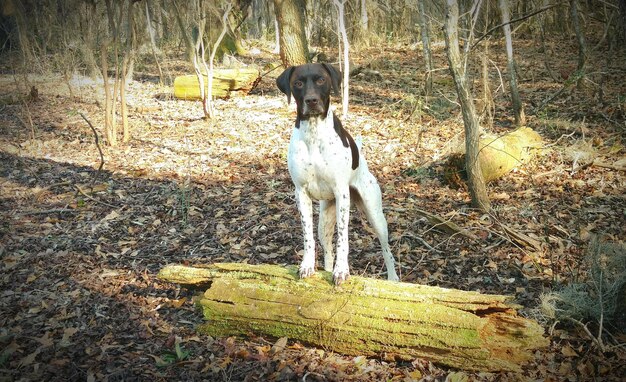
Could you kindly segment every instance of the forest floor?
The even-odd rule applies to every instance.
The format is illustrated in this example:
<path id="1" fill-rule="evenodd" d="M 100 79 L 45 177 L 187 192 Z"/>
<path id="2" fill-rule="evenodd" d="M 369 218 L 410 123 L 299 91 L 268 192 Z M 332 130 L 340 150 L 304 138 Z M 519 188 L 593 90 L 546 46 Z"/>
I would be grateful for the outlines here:
<path id="1" fill-rule="evenodd" d="M 625 157 L 626 122 L 626 53 L 595 51 L 589 57 L 590 78 L 579 87 L 570 87 L 540 111 L 534 109 L 565 85 L 575 66 L 577 50 L 574 40 L 552 45 L 547 55 L 532 40 L 517 44 L 521 94 L 526 104 L 527 125 L 539 132 L 546 141 L 545 155 L 488 185 L 494 213 L 487 215 L 470 208 L 467 190 L 447 183 L 443 177 L 445 157 L 463 141 L 463 126 L 442 45 L 435 48 L 434 94 L 426 104 L 420 93 L 423 86 L 422 52 L 409 44 L 363 49 L 353 54 L 353 66 L 369 69 L 351 78 L 350 114 L 343 123 L 353 136 L 362 136 L 368 165 L 381 184 L 393 251 L 402 281 L 514 296 L 522 315 L 537 319 L 545 328 L 551 346 L 538 351 L 522 373 L 482 373 L 454 371 L 423 360 L 400 362 L 345 356 L 291 340 L 271 352 L 276 338 L 212 338 L 193 331 L 203 318 L 192 301 L 195 292 L 157 280 L 156 275 L 165 264 L 228 262 L 298 264 L 303 239 L 285 159 L 295 112 L 273 83 L 282 68 L 266 73 L 264 66 L 279 59 L 258 42 L 259 54 L 239 59 L 260 68 L 265 77 L 250 95 L 216 101 L 217 118 L 205 121 L 200 103 L 170 98 L 171 87 L 155 84 L 153 66 L 136 65 L 137 77 L 127 91 L 133 140 L 114 148 L 103 144 L 103 93 L 101 84 L 76 75 L 69 82 L 54 74 L 0 75 L 0 381 L 23 380 L 230 380 L 234 381 L 301 380 L 311 381 L 518 380 L 620 380 L 626 373 L 626 333 L 608 322 L 599 347 L 596 324 L 590 323 L 588 333 L 581 326 L 556 321 L 541 312 L 541 295 L 588 278 L 587 250 L 594 236 L 623 247 L 626 236 Z M 381 278 L 384 267 L 377 240 L 357 212 L 350 218 L 351 273 Z M 511 129 L 512 112 L 495 66 L 504 71 L 506 58 L 502 47 L 493 45 L 489 70 L 494 103 L 492 125 L 483 120 L 487 130 L 501 134 Z M 477 240 L 440 231 L 422 217 L 421 209 L 474 232 Z M 514 242 L 502 229 L 501 223 L 540 242 L 540 248 L 528 248 Z M 193 73 L 183 61 L 164 61 L 167 76 Z M 84 113 L 98 130 L 104 162 L 103 170 L 92 130 L 78 113 Z M 482 90 L 480 75 L 475 75 L 474 92 Z M 552 79 L 543 63 L 546 56 L 554 71 Z M 479 110 L 490 104 L 476 94 Z"/>

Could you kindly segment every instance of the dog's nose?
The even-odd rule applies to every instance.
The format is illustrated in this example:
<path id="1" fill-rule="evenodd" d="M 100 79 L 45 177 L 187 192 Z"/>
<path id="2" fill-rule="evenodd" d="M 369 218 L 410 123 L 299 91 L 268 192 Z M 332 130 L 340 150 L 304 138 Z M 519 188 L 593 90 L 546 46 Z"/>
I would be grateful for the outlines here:
<path id="1" fill-rule="evenodd" d="M 318 103 L 318 99 L 314 97 L 308 97 L 304 100 L 308 107 L 316 106 Z"/>

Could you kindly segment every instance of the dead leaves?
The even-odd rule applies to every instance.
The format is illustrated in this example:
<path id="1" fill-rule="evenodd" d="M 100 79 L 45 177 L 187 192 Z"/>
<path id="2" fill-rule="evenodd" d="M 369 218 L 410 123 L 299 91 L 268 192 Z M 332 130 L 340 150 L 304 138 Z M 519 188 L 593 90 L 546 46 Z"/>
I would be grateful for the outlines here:
<path id="1" fill-rule="evenodd" d="M 104 147 L 105 167 L 93 188 L 89 188 L 100 159 L 90 129 L 75 115 L 76 101 L 47 91 L 32 120 L 38 130 L 35 139 L 26 139 L 10 120 L 16 110 L 10 106 L 3 110 L 8 126 L 0 137 L 0 366 L 10 379 L 70 379 L 79 374 L 89 380 L 304 379 L 308 381 L 361 380 L 507 380 L 507 376 L 477 375 L 443 370 L 423 361 L 392 363 L 360 357 L 343 357 L 284 339 L 215 339 L 197 336 L 193 330 L 197 320 L 191 292 L 156 281 L 155 272 L 167 263 L 234 261 L 295 264 L 301 259 L 302 238 L 291 183 L 286 170 L 286 149 L 294 116 L 269 80 L 260 84 L 267 93 L 220 102 L 218 119 L 205 121 L 197 104 L 154 98 L 164 90 L 149 83 L 131 82 L 135 141 L 115 149 Z M 448 75 L 439 70 L 434 79 L 439 89 L 424 108 L 415 92 L 422 82 L 413 74 L 422 69 L 413 49 L 386 47 L 383 58 L 380 47 L 353 53 L 356 66 L 371 62 L 385 81 L 353 78 L 351 114 L 343 123 L 353 136 L 362 135 L 367 162 L 381 184 L 393 249 L 404 281 L 513 294 L 527 309 L 536 306 L 539 292 L 584 273 L 579 260 L 589 238 L 600 232 L 615 241 L 623 240 L 624 143 L 619 130 L 610 131 L 623 114 L 623 107 L 590 103 L 583 97 L 573 97 L 538 116 L 529 116 L 529 123 L 553 143 L 552 151 L 535 166 L 508 175 L 489 188 L 497 213 L 487 217 L 469 209 L 467 192 L 448 188 L 438 173 L 438 161 L 459 141 L 461 128 Z M 536 366 L 525 371 L 527 377 L 538 380 L 590 380 L 624 374 L 624 352 L 593 353 L 581 333 L 569 338 L 557 331 L 550 350 L 537 355 Z M 376 237 L 361 225 L 361 216 L 352 214 L 350 264 L 354 270 L 374 276 L 383 268 Z M 93 87 L 83 88 L 80 102 L 98 126 L 100 113 Z M 527 98 L 542 100 L 549 85 L 539 77 L 525 84 Z M 496 103 L 496 131 L 508 114 L 505 101 Z M 606 99 L 620 99 L 621 87 L 605 85 Z M 441 67 L 445 66 L 445 54 L 441 48 L 434 53 Z M 526 246 L 512 239 L 518 232 L 526 242 L 541 244 Z M 499 221 L 511 230 L 500 229 Z"/>

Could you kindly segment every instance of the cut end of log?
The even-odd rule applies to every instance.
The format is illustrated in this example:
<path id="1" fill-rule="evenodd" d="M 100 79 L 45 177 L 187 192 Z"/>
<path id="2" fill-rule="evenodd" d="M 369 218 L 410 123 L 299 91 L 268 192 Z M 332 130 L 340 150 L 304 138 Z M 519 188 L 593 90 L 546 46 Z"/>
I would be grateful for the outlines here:
<path id="1" fill-rule="evenodd" d="M 533 130 L 527 127 L 521 127 L 517 129 L 500 136 L 489 135 L 480 139 L 480 148 L 479 160 L 483 177 L 487 183 L 497 179 L 508 173 L 515 168 L 529 162 L 539 152 L 543 149 L 543 141 L 540 135 Z M 461 186 L 466 178 L 465 171 L 465 151 L 464 146 L 460 146 L 457 153 L 451 154 L 445 166 L 446 167 L 444 175 L 450 184 Z"/>

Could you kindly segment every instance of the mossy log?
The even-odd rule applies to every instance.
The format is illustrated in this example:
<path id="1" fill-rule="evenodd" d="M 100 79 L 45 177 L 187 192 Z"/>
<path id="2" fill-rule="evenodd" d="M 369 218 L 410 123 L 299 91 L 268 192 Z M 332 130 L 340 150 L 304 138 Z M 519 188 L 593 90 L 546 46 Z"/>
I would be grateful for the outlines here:
<path id="1" fill-rule="evenodd" d="M 260 79 L 260 73 L 257 69 L 251 68 L 239 68 L 237 69 L 215 69 L 213 75 L 212 94 L 214 98 L 225 98 L 229 96 L 231 92 L 238 91 L 247 94 L 255 87 Z M 200 100 L 200 89 L 198 79 L 196 75 L 185 75 L 176 77 L 174 81 L 174 96 L 179 99 L 196 100 Z M 204 79 L 205 87 L 208 81 L 208 78 L 205 74 Z"/>
<path id="2" fill-rule="evenodd" d="M 207 322 L 198 329 L 213 336 L 247 335 L 252 334 L 295 339 L 340 353 L 351 355 L 380 356 L 386 359 L 413 360 L 417 357 L 460 369 L 488 371 L 519 371 L 522 365 L 531 358 L 534 349 L 547 345 L 542 327 L 535 322 L 518 316 L 514 305 L 509 302 L 510 297 L 411 284 L 353 276 L 340 287 L 334 287 L 331 273 L 320 271 L 310 278 L 299 279 L 296 267 L 219 263 L 201 268 L 173 265 L 163 268 L 158 277 L 163 280 L 183 284 L 203 285 L 207 289 L 198 301 Z"/>
<path id="3" fill-rule="evenodd" d="M 522 164 L 529 162 L 543 147 L 543 141 L 540 135 L 533 130 L 527 127 L 522 127 L 501 136 L 489 135 L 480 139 L 480 148 L 479 161 L 483 176 L 486 182 L 496 180 Z M 459 147 L 459 152 L 451 155 L 448 161 L 448 165 L 447 174 L 450 181 L 457 184 L 456 176 L 451 174 L 464 173 L 465 165 L 465 151 L 463 146 Z"/>

